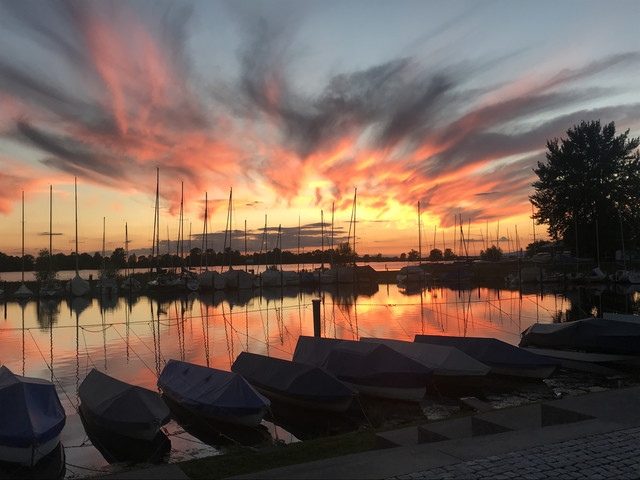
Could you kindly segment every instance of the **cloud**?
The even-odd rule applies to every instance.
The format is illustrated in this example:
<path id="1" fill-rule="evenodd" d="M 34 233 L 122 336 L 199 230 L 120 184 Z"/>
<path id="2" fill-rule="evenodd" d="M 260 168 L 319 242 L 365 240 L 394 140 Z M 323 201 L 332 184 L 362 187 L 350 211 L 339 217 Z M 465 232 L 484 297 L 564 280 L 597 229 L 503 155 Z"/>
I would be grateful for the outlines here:
<path id="1" fill-rule="evenodd" d="M 213 187 L 219 199 L 230 186 L 241 185 L 261 200 L 242 198 L 244 204 L 269 208 L 265 194 L 290 207 L 302 197 L 311 197 L 314 208 L 326 208 L 333 202 L 339 212 L 351 209 L 353 189 L 358 186 L 359 204 L 367 207 L 377 222 L 397 213 L 397 204 L 412 210 L 419 200 L 425 212 L 445 227 L 461 212 L 473 221 L 503 218 L 522 212 L 528 203 L 535 162 L 544 158 L 545 141 L 584 119 L 637 123 L 638 104 L 616 103 L 614 93 L 598 82 L 601 76 L 625 68 L 638 70 L 640 55 L 634 52 L 608 56 L 534 80 L 527 77 L 492 85 L 474 84 L 474 79 L 514 59 L 508 53 L 492 60 L 427 64 L 416 56 L 399 55 L 362 68 L 343 68 L 315 82 L 321 87 L 313 92 L 296 86 L 296 68 L 302 50 L 297 30 L 306 8 L 294 6 L 287 17 L 229 4 L 243 41 L 237 50 L 238 74 L 203 78 L 196 66 L 208 59 L 194 58 L 189 47 L 194 7 L 171 2 L 155 4 L 95 2 L 53 2 L 42 5 L 28 1 L 3 3 L 2 23 L 7 38 L 24 38 L 24 48 L 40 62 L 22 62 L 16 52 L 0 51 L 0 99 L 11 108 L 0 114 L 0 136 L 38 151 L 40 164 L 58 173 L 77 176 L 83 182 L 129 192 L 155 193 L 155 167 L 161 170 L 160 194 L 173 214 L 178 214 L 183 181 L 186 202 L 197 202 L 204 216 L 204 192 Z M 17 199 L 15 187 L 0 191 L 0 211 L 6 212 Z M 228 208 L 225 200 L 209 201 L 209 214 Z M 17 179 L 3 173 L 0 184 L 25 183 L 27 176 Z M 600 106 L 586 110 L 585 103 L 596 101 Z"/>

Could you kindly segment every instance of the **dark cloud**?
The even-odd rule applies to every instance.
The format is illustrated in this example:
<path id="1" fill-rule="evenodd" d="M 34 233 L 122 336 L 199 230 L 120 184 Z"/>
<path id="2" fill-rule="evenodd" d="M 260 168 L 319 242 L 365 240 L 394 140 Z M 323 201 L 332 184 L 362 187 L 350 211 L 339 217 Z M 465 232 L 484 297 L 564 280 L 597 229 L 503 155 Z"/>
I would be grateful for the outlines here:
<path id="1" fill-rule="evenodd" d="M 284 18 L 260 5 L 250 8 L 228 2 L 244 40 L 237 53 L 239 71 L 236 78 L 198 78 L 188 50 L 193 7 L 175 2 L 153 3 L 153 12 L 146 10 L 150 4 L 101 2 L 4 2 L 0 23 L 9 35 L 28 39 L 29 51 L 36 53 L 38 62 L 28 62 L 11 52 L 0 52 L 0 94 L 25 106 L 22 114 L 5 136 L 41 151 L 41 161 L 50 168 L 117 189 L 125 187 L 152 193 L 156 184 L 151 178 L 157 165 L 163 176 L 162 194 L 176 211 L 182 180 L 189 195 L 201 202 L 202 193 L 214 180 L 216 186 L 242 181 L 251 186 L 266 182 L 287 202 L 309 187 L 301 171 L 308 166 L 332 184 L 325 192 L 316 187 L 314 194 L 318 207 L 332 199 L 342 211 L 350 207 L 353 188 L 357 185 L 380 216 L 388 212 L 387 199 L 412 207 L 418 201 L 445 225 L 451 223 L 466 199 L 465 216 L 474 220 L 499 218 L 527 202 L 535 164 L 547 142 L 586 118 L 637 122 L 638 103 L 585 109 L 586 101 L 600 101 L 617 92 L 604 87 L 581 87 L 583 80 L 597 85 L 602 75 L 640 65 L 639 52 L 614 55 L 522 85 L 473 86 L 473 79 L 511 60 L 509 53 L 490 59 L 427 66 L 417 55 L 401 54 L 362 69 L 341 71 L 315 83 L 323 85 L 314 93 L 295 88 L 296 61 L 302 55 L 295 35 L 306 8 L 292 3 Z M 316 241 L 320 233 L 309 225 L 304 240 Z M 211 201 L 212 211 L 226 209 L 226 201 Z M 282 239 L 296 238 L 296 232 L 283 230 Z M 252 243 L 261 235 L 253 231 Z M 429 33 L 441 36 L 443 29 Z"/>

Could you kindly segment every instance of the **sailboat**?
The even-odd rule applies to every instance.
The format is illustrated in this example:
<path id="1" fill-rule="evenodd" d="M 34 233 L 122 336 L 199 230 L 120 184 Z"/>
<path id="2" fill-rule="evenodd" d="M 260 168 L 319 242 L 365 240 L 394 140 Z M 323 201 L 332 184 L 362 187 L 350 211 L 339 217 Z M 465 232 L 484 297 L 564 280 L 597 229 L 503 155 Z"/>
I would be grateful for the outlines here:
<path id="1" fill-rule="evenodd" d="M 274 286 L 278 287 L 291 286 L 295 286 L 300 284 L 300 277 L 299 272 L 283 270 L 282 265 L 281 227 L 279 224 L 278 231 L 278 237 L 276 247 L 280 251 L 279 269 L 266 268 L 268 269 L 261 273 L 260 278 L 261 286 L 266 287 Z"/>
<path id="2" fill-rule="evenodd" d="M 208 195 L 205 191 L 205 203 L 204 220 L 202 240 L 200 272 L 197 277 L 201 288 L 221 290 L 225 288 L 226 284 L 225 278 L 221 277 L 220 273 L 214 270 L 209 270 L 208 259 L 209 256 L 207 251 L 208 249 Z"/>
<path id="3" fill-rule="evenodd" d="M 24 190 L 22 193 L 22 256 L 22 281 L 21 285 L 18 289 L 14 294 L 16 298 L 23 299 L 28 299 L 32 296 L 32 292 L 26 285 L 24 281 L 24 219 Z"/>
<path id="4" fill-rule="evenodd" d="M 59 280 L 56 279 L 56 272 L 53 271 L 52 264 L 53 255 L 52 242 L 52 187 L 50 184 L 50 218 L 49 241 L 49 265 L 47 277 L 39 289 L 40 297 L 47 298 L 54 298 L 60 296 L 62 290 L 62 286 Z"/>
<path id="5" fill-rule="evenodd" d="M 126 271 L 125 278 L 122 282 L 120 288 L 124 291 L 130 294 L 138 294 L 141 290 L 141 285 L 139 281 L 133 277 L 129 271 L 129 265 L 128 242 L 128 227 L 126 222 L 125 225 L 125 245 L 126 267 Z"/>
<path id="6" fill-rule="evenodd" d="M 168 272 L 158 266 L 158 274 L 156 278 L 147 283 L 147 287 L 150 291 L 168 293 L 177 293 L 186 291 L 191 292 L 197 292 L 199 289 L 199 283 L 196 275 L 180 265 L 180 271 Z M 158 242 L 158 258 L 159 256 L 159 197 L 157 188 L 156 195 L 156 218 L 155 225 L 158 231 L 158 236 L 154 230 L 154 236 Z M 181 196 L 180 221 L 178 239 L 178 252 L 180 254 L 183 216 L 183 205 Z M 184 250 L 184 241 L 182 238 L 182 250 Z"/>
<path id="7" fill-rule="evenodd" d="M 228 250 L 229 256 L 229 269 L 226 271 L 221 273 L 221 275 L 225 281 L 225 285 L 227 288 L 238 289 L 252 288 L 254 285 L 254 277 L 251 273 L 241 270 L 234 270 L 231 266 L 231 260 L 232 216 L 232 211 L 233 207 L 232 196 L 232 189 L 230 189 L 227 220 L 225 238 L 224 252 L 227 252 L 227 248 L 226 241 L 228 232 L 229 240 Z"/>
<path id="8" fill-rule="evenodd" d="M 78 263 L 79 259 L 78 244 L 77 205 L 77 180 L 74 176 L 75 211 L 75 243 L 76 275 L 67 283 L 66 287 L 67 291 L 78 297 L 88 294 L 90 291 L 90 284 L 80 276 Z"/>
<path id="9" fill-rule="evenodd" d="M 104 296 L 115 296 L 117 293 L 117 282 L 115 276 L 111 274 L 107 270 L 105 255 L 105 237 L 106 219 L 107 218 L 103 217 L 103 231 L 102 254 L 102 267 L 100 271 L 100 277 L 99 277 L 101 293 Z"/>
<path id="10" fill-rule="evenodd" d="M 399 286 L 407 287 L 408 284 L 414 287 L 423 283 L 426 278 L 426 273 L 422 266 L 421 259 L 422 261 L 422 251 L 421 228 L 421 218 L 420 201 L 417 205 L 418 211 L 418 247 L 419 265 L 408 265 L 401 268 L 396 278 Z"/>

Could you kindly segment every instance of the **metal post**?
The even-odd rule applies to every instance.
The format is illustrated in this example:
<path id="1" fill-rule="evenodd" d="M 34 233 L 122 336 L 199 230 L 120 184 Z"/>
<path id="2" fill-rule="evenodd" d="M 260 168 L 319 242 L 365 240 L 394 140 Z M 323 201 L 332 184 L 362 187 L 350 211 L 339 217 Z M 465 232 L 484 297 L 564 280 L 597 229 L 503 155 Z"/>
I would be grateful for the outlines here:
<path id="1" fill-rule="evenodd" d="M 320 299 L 312 299 L 313 314 L 314 332 L 314 337 L 320 337 L 321 335 L 320 309 Z"/>

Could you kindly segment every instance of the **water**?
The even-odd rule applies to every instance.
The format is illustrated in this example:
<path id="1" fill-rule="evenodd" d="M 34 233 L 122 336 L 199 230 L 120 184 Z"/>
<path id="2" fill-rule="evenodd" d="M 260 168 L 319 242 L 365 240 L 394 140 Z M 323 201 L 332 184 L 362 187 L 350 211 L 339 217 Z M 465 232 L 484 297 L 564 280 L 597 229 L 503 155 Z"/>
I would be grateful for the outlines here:
<path id="1" fill-rule="evenodd" d="M 435 287 L 409 292 L 394 285 L 380 285 L 358 292 L 346 287 L 321 291 L 277 288 L 260 292 L 204 293 L 172 298 L 137 297 L 95 298 L 21 303 L 5 298 L 0 323 L 0 362 L 18 374 L 48 379 L 54 382 L 68 417 L 62 438 L 67 456 L 67 479 L 118 470 L 119 465 L 110 465 L 88 439 L 77 413 L 78 399 L 76 392 L 79 384 L 93 367 L 124 381 L 155 390 L 157 378 L 166 362 L 171 358 L 227 370 L 242 350 L 290 360 L 300 335 L 313 335 L 312 299 L 321 299 L 321 327 L 323 336 L 356 340 L 364 336 L 412 340 L 415 334 L 438 334 L 492 337 L 517 345 L 522 331 L 533 323 L 578 315 L 582 317 L 605 310 L 637 313 L 640 298 L 635 291 L 623 293 L 608 289 L 578 289 L 558 292 L 533 290 L 526 292 L 504 289 Z M 169 462 L 218 454 L 221 448 L 207 445 L 173 421 L 167 427 L 172 444 Z M 272 437 L 288 442 L 298 441 L 292 433 L 266 421 L 265 425 Z"/>

